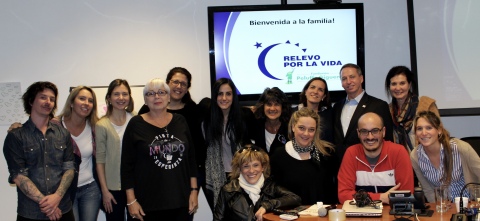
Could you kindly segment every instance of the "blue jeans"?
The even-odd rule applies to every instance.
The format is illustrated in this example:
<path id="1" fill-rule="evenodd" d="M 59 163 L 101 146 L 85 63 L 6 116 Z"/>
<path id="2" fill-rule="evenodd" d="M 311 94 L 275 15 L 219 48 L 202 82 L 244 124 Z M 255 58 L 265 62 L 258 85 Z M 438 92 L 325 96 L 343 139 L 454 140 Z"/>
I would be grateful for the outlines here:
<path id="1" fill-rule="evenodd" d="M 79 187 L 78 187 L 75 200 L 73 206 L 73 210 L 76 221 L 96 221 L 98 216 L 99 210 L 101 203 L 101 192 L 96 182 L 94 180 L 92 183 Z"/>

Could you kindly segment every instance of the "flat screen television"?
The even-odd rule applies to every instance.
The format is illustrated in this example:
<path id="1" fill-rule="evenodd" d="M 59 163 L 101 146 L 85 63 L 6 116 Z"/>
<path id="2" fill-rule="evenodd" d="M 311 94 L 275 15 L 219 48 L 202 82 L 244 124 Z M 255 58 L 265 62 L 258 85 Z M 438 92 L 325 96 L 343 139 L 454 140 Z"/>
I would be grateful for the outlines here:
<path id="1" fill-rule="evenodd" d="M 322 77 L 327 81 L 332 101 L 337 100 L 346 96 L 341 84 L 339 71 L 343 64 L 354 63 L 363 68 L 365 63 L 364 46 L 364 28 L 363 3 L 348 3 L 346 4 L 315 4 L 232 6 L 222 6 L 208 7 L 209 45 L 211 80 L 212 85 L 219 78 L 230 78 L 235 83 L 240 102 L 247 105 L 254 104 L 266 87 L 278 87 L 285 92 L 293 104 L 298 103 L 299 94 L 307 81 L 314 77 Z"/>

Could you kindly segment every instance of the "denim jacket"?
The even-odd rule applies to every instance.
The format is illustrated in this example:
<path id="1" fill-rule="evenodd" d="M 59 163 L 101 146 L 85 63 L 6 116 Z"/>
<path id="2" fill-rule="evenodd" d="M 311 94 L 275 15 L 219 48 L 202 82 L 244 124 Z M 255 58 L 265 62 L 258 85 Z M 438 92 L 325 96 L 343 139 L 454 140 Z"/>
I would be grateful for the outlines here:
<path id="1" fill-rule="evenodd" d="M 42 194 L 46 196 L 55 193 L 61 181 L 64 172 L 70 169 L 74 169 L 74 157 L 72 144 L 70 135 L 68 131 L 59 125 L 49 122 L 45 135 L 35 126 L 31 119 L 24 123 L 22 127 L 15 129 L 8 133 L 4 145 L 4 153 L 7 163 L 10 175 L 8 181 L 13 184 L 13 180 L 20 174 L 29 178 L 35 185 Z M 32 200 L 21 191 L 17 186 L 18 202 L 17 212 L 20 216 L 31 219 L 49 219 L 41 210 L 38 203 Z M 71 211 L 72 205 L 68 190 L 61 200 L 58 208 L 64 213 Z"/>

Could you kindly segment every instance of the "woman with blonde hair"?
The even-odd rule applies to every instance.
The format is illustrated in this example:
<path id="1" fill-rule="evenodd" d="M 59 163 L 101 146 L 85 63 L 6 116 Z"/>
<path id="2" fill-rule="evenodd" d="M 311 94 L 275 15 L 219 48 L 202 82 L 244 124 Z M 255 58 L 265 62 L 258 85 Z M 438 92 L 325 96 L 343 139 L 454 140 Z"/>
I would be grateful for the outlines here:
<path id="1" fill-rule="evenodd" d="M 214 212 L 214 221 L 219 221 L 223 220 L 227 221 L 242 221 L 263 220 L 264 214 L 278 208 L 285 207 L 292 207 L 300 205 L 301 199 L 295 194 L 282 187 L 278 186 L 269 178 L 270 172 L 270 167 L 268 154 L 259 147 L 252 145 L 247 145 L 236 152 L 232 161 L 232 171 L 230 174 L 230 181 L 221 188 Z"/>
<path id="2" fill-rule="evenodd" d="M 280 185 L 285 187 L 301 197 L 303 205 L 310 205 L 320 201 L 331 204 L 338 202 L 336 176 L 338 171 L 339 165 L 337 158 L 333 153 L 334 149 L 332 144 L 320 139 L 321 129 L 320 117 L 315 110 L 304 107 L 293 114 L 290 120 L 288 128 L 288 135 L 291 140 L 281 147 L 273 154 L 271 162 L 273 179 Z"/>
<path id="3" fill-rule="evenodd" d="M 420 182 L 426 197 L 429 202 L 434 202 L 435 198 L 434 192 L 434 188 L 443 185 L 448 185 L 451 201 L 455 197 L 459 197 L 461 190 L 465 184 L 473 182 L 480 183 L 480 158 L 472 147 L 467 143 L 461 140 L 455 138 L 451 138 L 449 133 L 444 127 L 438 115 L 430 111 L 423 111 L 418 113 L 414 121 L 415 127 L 415 134 L 419 144 L 410 154 L 413 168 Z"/>
<path id="4" fill-rule="evenodd" d="M 94 127 L 98 120 L 97 111 L 97 100 L 94 92 L 90 87 L 84 86 L 78 86 L 71 91 L 67 99 L 61 114 L 54 119 L 59 122 L 69 131 L 73 140 L 74 150 L 77 160 L 77 165 L 81 158 L 81 162 L 78 166 L 78 174 L 72 182 L 71 189 L 77 187 L 77 190 L 73 193 L 74 199 L 73 208 L 75 219 L 81 221 L 92 221 L 97 220 L 101 198 L 101 192 L 97 180 L 95 156 L 96 152 L 95 133 Z M 78 184 L 76 183 L 78 177 Z"/>

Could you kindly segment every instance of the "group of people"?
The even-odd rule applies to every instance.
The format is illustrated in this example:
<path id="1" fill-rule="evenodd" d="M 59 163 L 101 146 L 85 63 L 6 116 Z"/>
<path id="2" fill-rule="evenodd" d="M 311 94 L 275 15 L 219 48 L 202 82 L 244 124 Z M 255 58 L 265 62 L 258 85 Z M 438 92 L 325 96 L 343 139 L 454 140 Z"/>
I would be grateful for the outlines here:
<path id="1" fill-rule="evenodd" d="M 177 67 L 170 70 L 165 81 L 156 77 L 146 83 L 143 91 L 144 103 L 138 114 L 134 113 L 130 87 L 126 80 L 118 79 L 111 82 L 105 96 L 108 112 L 99 119 L 96 112 L 97 100 L 93 90 L 85 85 L 72 89 L 60 116 L 54 116 L 58 94 L 56 86 L 49 82 L 36 82 L 29 87 L 22 97 L 25 111 L 31 117 L 22 125 L 14 124 L 4 142 L 4 153 L 10 174 L 9 182 L 18 185 L 18 220 L 96 220 L 100 209 L 105 210 L 106 220 L 191 220 L 198 207 L 198 191 L 202 188 L 215 220 L 262 220 L 263 214 L 277 208 L 292 208 L 299 205 L 310 205 L 320 201 L 330 204 L 343 203 L 360 190 L 368 191 L 372 199 L 388 203 L 388 193 L 393 190 L 412 190 L 417 184 L 423 187 L 427 201 L 434 201 L 433 188 L 448 184 L 452 197 L 459 196 L 464 183 L 480 181 L 480 159 L 471 146 L 460 140 L 451 137 L 443 125 L 433 99 L 416 95 L 413 90 L 416 86 L 413 73 L 404 66 L 393 67 L 387 74 L 385 88 L 392 101 L 390 104 L 367 94 L 362 86 L 364 76 L 360 67 L 354 64 L 345 64 L 340 71 L 341 83 L 348 96 L 332 105 L 326 81 L 319 77 L 311 78 L 301 91 L 299 106 L 293 109 L 284 92 L 277 87 L 266 88 L 255 106 L 250 108 L 240 106 L 234 83 L 230 79 L 220 78 L 212 85 L 211 96 L 196 104 L 188 93 L 193 76 L 184 68 Z M 419 182 L 414 182 L 414 171 Z"/>

